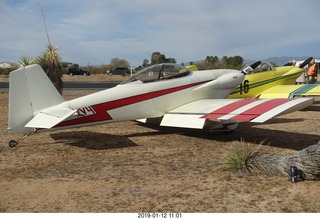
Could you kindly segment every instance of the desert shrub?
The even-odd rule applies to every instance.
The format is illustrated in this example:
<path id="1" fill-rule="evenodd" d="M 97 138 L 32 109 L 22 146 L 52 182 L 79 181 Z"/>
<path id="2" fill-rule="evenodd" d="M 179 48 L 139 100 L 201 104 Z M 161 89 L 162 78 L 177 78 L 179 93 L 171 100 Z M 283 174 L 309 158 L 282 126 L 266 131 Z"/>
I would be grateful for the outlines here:
<path id="1" fill-rule="evenodd" d="M 15 70 L 18 69 L 18 65 L 17 67 L 5 68 L 0 68 L 0 75 L 9 75 L 10 72 Z"/>
<path id="2" fill-rule="evenodd" d="M 261 145 L 262 143 L 257 146 L 255 145 L 250 144 L 242 140 L 240 142 L 238 141 L 232 142 L 230 148 L 229 152 L 226 154 L 224 163 L 226 168 L 228 169 L 239 170 L 249 173 L 254 171 L 253 162 L 257 156 L 261 155 Z"/>

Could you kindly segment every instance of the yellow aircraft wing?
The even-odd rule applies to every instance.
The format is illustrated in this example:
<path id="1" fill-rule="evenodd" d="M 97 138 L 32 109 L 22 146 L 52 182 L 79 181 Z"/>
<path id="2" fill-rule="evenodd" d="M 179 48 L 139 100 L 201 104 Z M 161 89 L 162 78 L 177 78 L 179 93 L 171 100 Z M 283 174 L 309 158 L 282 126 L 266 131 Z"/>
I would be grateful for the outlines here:
<path id="1" fill-rule="evenodd" d="M 320 96 L 320 84 L 304 84 L 300 85 L 278 85 L 271 88 L 261 93 L 262 94 L 258 97 L 261 98 L 292 98 L 298 96 Z"/>

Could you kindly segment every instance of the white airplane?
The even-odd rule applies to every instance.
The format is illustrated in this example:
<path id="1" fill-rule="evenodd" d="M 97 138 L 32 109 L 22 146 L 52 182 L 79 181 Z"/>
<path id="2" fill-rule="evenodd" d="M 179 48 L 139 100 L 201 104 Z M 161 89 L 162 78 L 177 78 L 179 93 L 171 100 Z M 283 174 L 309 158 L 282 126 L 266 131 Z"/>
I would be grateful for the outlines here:
<path id="1" fill-rule="evenodd" d="M 243 81 L 245 75 L 243 71 L 225 69 L 215 70 L 192 71 L 181 65 L 165 63 L 156 65 L 143 69 L 115 87 L 71 100 L 65 101 L 53 85 L 45 73 L 39 65 L 32 65 L 20 68 L 10 73 L 9 84 L 9 105 L 8 130 L 10 134 L 23 133 L 24 137 L 36 132 L 94 125 L 130 120 L 135 120 L 146 122 L 148 118 L 162 117 L 161 126 L 179 127 L 201 129 L 208 128 L 209 120 L 217 121 L 218 126 L 212 126 L 210 130 L 233 131 L 237 126 L 239 121 L 263 122 L 273 117 L 305 108 L 313 102 L 313 98 L 254 99 L 225 99 L 233 89 Z M 17 140 L 11 140 L 8 146 L 15 147 L 22 138 Z"/>

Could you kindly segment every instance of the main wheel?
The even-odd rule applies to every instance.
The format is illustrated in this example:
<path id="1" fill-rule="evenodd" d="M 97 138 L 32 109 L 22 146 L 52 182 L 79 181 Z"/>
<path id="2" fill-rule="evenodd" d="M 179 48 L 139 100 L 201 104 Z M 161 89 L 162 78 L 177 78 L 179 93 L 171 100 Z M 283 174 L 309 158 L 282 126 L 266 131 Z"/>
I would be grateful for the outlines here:
<path id="1" fill-rule="evenodd" d="M 9 146 L 12 147 L 16 147 L 18 144 L 18 142 L 14 140 L 12 140 L 9 142 Z"/>

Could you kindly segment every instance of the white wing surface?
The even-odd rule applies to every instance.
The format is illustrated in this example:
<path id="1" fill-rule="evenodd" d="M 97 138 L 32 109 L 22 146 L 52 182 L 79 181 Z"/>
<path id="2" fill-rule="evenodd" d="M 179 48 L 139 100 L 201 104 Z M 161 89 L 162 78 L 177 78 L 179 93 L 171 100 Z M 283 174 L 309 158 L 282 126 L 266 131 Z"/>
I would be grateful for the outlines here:
<path id="1" fill-rule="evenodd" d="M 202 129 L 206 119 L 219 121 L 226 120 L 231 120 L 241 122 L 253 122 L 262 123 L 276 116 L 277 116 L 300 110 L 312 104 L 314 98 L 279 98 L 277 99 L 207 99 L 195 101 L 177 108 L 165 114 L 161 122 L 162 126 L 193 128 Z"/>

